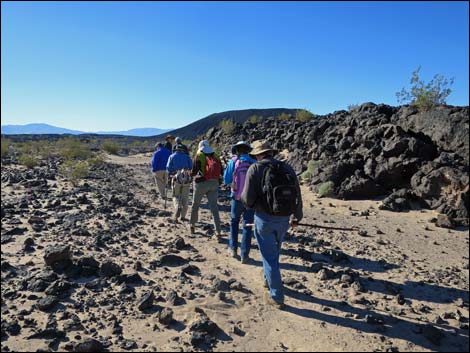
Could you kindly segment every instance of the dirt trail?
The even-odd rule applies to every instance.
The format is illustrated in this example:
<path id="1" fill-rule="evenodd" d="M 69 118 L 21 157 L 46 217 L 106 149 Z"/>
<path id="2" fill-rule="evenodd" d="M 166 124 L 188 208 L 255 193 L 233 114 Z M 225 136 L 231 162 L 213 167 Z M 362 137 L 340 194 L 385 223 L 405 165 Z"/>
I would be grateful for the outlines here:
<path id="1" fill-rule="evenodd" d="M 429 211 L 396 213 L 378 210 L 379 201 L 343 201 L 331 199 L 319 199 L 304 189 L 305 223 L 346 227 L 357 226 L 368 233 L 364 237 L 355 232 L 334 231 L 298 228 L 284 245 L 284 254 L 281 258 L 283 279 L 292 282 L 293 286 L 287 286 L 286 310 L 279 311 L 266 306 L 263 301 L 262 267 L 257 249 L 252 251 L 254 264 L 244 265 L 226 255 L 226 240 L 221 243 L 204 237 L 189 239 L 185 225 L 176 225 L 167 233 L 181 236 L 207 260 L 199 264 L 202 273 L 239 281 L 251 294 L 234 293 L 230 295 L 233 302 L 227 304 L 214 297 L 196 299 L 175 312 L 175 317 L 185 319 L 195 306 L 203 307 L 209 315 L 233 340 L 220 342 L 215 350 L 260 351 L 359 351 L 392 349 L 420 351 L 433 350 L 457 350 L 468 347 L 468 335 L 450 325 L 440 325 L 442 329 L 450 332 L 448 340 L 443 340 L 440 347 L 433 344 L 419 332 L 423 324 L 433 321 L 437 315 L 455 311 L 462 298 L 467 304 L 463 315 L 468 317 L 468 231 L 451 231 L 435 227 L 429 220 L 437 215 Z M 350 263 L 332 263 L 335 271 L 352 269 L 359 272 L 367 292 L 358 291 L 337 279 L 321 281 L 318 274 L 311 271 L 312 264 L 326 260 L 317 251 L 325 250 L 316 246 L 304 247 L 312 252 L 309 258 L 299 258 L 299 249 L 303 248 L 296 240 L 296 236 L 311 237 L 317 241 L 331 242 L 325 249 L 337 249 L 348 255 Z M 148 155 L 123 158 L 113 158 L 113 162 L 133 166 L 138 182 L 142 185 L 141 196 L 147 198 L 153 195 L 149 190 L 154 188 L 147 172 Z M 458 279 L 439 276 L 446 268 L 460 271 Z M 227 239 L 229 229 L 229 212 L 220 212 Z M 396 292 L 402 293 L 407 302 L 403 306 L 396 303 Z M 210 224 L 210 213 L 203 208 L 201 222 Z M 234 323 L 246 333 L 243 337 L 232 334 Z M 383 319 L 384 325 L 371 323 L 374 319 Z M 227 210 L 227 202 L 221 208 Z M 422 306 L 431 308 L 423 311 Z"/>
<path id="2" fill-rule="evenodd" d="M 115 301 L 122 288 L 114 282 L 92 296 L 98 305 L 87 305 L 85 310 L 75 311 L 87 330 L 68 334 L 70 341 L 89 336 L 106 338 L 113 344 L 108 348 L 113 351 L 124 351 L 137 348 L 142 351 L 190 351 L 198 348 L 189 343 L 189 328 L 196 318 L 196 311 L 202 310 L 219 326 L 213 351 L 468 351 L 469 281 L 468 230 L 448 230 L 436 227 L 429 221 L 437 215 L 427 211 L 396 213 L 378 210 L 378 201 L 344 201 L 317 197 L 303 188 L 305 223 L 339 227 L 359 227 L 362 233 L 302 228 L 289 231 L 281 258 L 283 279 L 286 289 L 286 309 L 281 311 L 265 305 L 261 261 L 256 245 L 252 251 L 253 262 L 245 265 L 227 255 L 227 242 L 229 230 L 229 201 L 226 194 L 220 196 L 220 207 L 225 239 L 219 242 L 213 238 L 209 210 L 205 208 L 200 209 L 200 222 L 193 237 L 189 236 L 186 224 L 172 222 L 168 215 L 144 215 L 141 223 L 123 244 L 96 251 L 88 237 L 73 237 L 74 246 L 80 253 L 92 254 L 100 260 L 111 259 L 123 267 L 125 273 L 132 272 L 139 260 L 144 268 L 138 272 L 146 285 L 131 287 L 136 293 L 127 301 Z M 138 200 L 163 210 L 163 202 L 155 200 L 156 189 L 149 171 L 150 154 L 125 157 L 108 156 L 109 162 L 120 165 L 127 171 L 133 186 L 128 191 Z M 40 239 L 42 245 L 34 255 L 17 257 L 24 238 L 18 237 L 18 242 L 2 245 L 2 259 L 15 266 L 29 262 L 43 266 L 42 249 L 56 240 L 52 234 Z M 155 292 L 157 304 L 173 309 L 174 322 L 167 328 L 159 322 L 156 314 L 143 313 L 136 309 L 138 299 L 151 288 Z M 195 274 L 184 274 L 180 265 L 151 266 L 162 253 L 178 255 L 199 269 Z M 38 341 L 25 339 L 31 332 L 24 328 L 19 336 L 10 336 L 5 343 L 10 350 L 33 350 L 44 347 Z M 28 297 L 16 305 L 8 301 L 2 305 L 2 314 L 11 314 L 31 305 Z M 34 311 L 32 315 L 38 326 L 43 326 L 52 315 Z M 78 289 L 64 305 L 70 312 L 81 299 Z M 4 189 L 2 183 L 2 197 L 20 194 L 21 190 Z M 118 223 L 126 212 L 124 207 L 112 220 Z M 175 249 L 177 238 L 183 238 L 186 245 Z M 177 302 L 169 301 L 172 291 L 176 292 Z M 63 343 L 51 347 L 63 349 Z M 104 221 L 98 216 L 94 224 Z"/>

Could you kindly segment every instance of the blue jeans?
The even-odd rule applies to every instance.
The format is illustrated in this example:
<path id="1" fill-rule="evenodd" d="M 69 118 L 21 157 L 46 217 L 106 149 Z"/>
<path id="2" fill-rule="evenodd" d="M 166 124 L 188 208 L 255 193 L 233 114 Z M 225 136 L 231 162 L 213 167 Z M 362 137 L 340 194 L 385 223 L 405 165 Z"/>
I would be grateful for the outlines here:
<path id="1" fill-rule="evenodd" d="M 279 259 L 282 244 L 285 235 L 289 227 L 289 217 L 284 217 L 274 216 L 263 213 L 255 213 L 255 228 L 254 232 L 262 258 L 264 274 L 270 290 L 270 296 L 277 302 L 282 303 L 284 300 L 283 286 L 281 277 Z"/>
<path id="2" fill-rule="evenodd" d="M 241 258 L 247 258 L 250 252 L 251 244 L 253 233 L 252 227 L 246 227 L 246 224 L 252 224 L 254 221 L 254 210 L 245 208 L 242 202 L 238 200 L 232 199 L 231 204 L 231 217 L 230 232 L 229 247 L 235 251 L 238 247 L 238 241 L 239 225 L 242 214 L 243 216 L 243 226 L 241 246 Z"/>

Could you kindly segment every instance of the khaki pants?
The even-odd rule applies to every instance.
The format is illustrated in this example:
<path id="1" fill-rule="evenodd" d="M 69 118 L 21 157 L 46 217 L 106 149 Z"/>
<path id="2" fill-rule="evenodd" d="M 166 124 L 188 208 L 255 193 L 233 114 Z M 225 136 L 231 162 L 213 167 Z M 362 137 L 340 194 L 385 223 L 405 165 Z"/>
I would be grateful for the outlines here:
<path id="1" fill-rule="evenodd" d="M 165 197 L 166 192 L 165 192 L 167 180 L 167 174 L 165 170 L 161 171 L 154 172 L 154 178 L 158 188 L 158 190 L 162 199 Z"/>
<path id="2" fill-rule="evenodd" d="M 206 195 L 208 200 L 209 206 L 214 219 L 215 228 L 217 233 L 221 232 L 220 220 L 218 206 L 218 191 L 219 185 L 218 180 L 210 180 L 198 183 L 194 183 L 193 198 L 193 203 L 191 213 L 190 224 L 194 226 L 198 220 L 198 216 L 200 204 L 204 195 Z"/>
<path id="3" fill-rule="evenodd" d="M 180 218 L 185 219 L 188 208 L 189 198 L 190 184 L 178 184 L 174 183 L 173 188 L 173 199 L 175 210 L 175 218 L 182 217 Z"/>

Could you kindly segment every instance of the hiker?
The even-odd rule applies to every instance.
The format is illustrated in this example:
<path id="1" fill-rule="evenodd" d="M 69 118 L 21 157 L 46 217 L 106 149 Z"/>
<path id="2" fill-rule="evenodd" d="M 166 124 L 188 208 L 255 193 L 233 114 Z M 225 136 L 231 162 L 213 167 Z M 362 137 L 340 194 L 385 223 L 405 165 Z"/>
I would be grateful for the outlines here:
<path id="1" fill-rule="evenodd" d="M 198 220 L 199 207 L 203 197 L 205 194 L 207 196 L 209 207 L 213 216 L 217 237 L 221 239 L 221 229 L 219 213 L 217 201 L 218 201 L 218 190 L 223 168 L 219 157 L 210 146 L 208 141 L 204 140 L 199 143 L 197 152 L 193 162 L 193 166 L 192 175 L 194 178 L 193 203 L 191 212 L 190 223 L 190 233 L 194 235 L 195 225 Z"/>
<path id="2" fill-rule="evenodd" d="M 232 147 L 232 152 L 233 156 L 224 172 L 224 183 L 231 186 L 231 216 L 229 246 L 229 253 L 233 258 L 237 258 L 238 241 L 239 225 L 242 214 L 243 216 L 243 226 L 240 258 L 242 263 L 248 263 L 249 256 L 253 234 L 252 226 L 247 226 L 247 224 L 253 224 L 254 218 L 254 210 L 246 208 L 241 201 L 241 195 L 245 184 L 246 174 L 250 166 L 256 162 L 247 154 L 252 150 L 248 142 L 240 141 Z"/>
<path id="3" fill-rule="evenodd" d="M 174 153 L 176 151 L 176 147 L 179 146 L 181 148 L 183 148 L 183 152 L 189 155 L 189 151 L 186 145 L 184 145 L 180 137 L 176 137 L 175 142 L 175 146 L 173 146 L 173 151 Z"/>
<path id="4" fill-rule="evenodd" d="M 289 165 L 274 158 L 278 151 L 272 148 L 268 144 L 258 141 L 253 144 L 253 149 L 249 155 L 256 159 L 257 163 L 251 165 L 247 172 L 245 184 L 241 199 L 246 208 L 254 208 L 255 212 L 254 225 L 254 232 L 262 258 L 265 280 L 270 292 L 265 295 L 266 302 L 280 309 L 284 307 L 284 298 L 283 287 L 280 270 L 279 259 L 283 239 L 290 225 L 294 227 L 298 226 L 298 222 L 303 218 L 302 202 L 299 183 L 295 172 Z M 295 216 L 290 220 L 291 215 Z"/>
<path id="5" fill-rule="evenodd" d="M 192 180 L 191 175 L 193 164 L 192 160 L 186 152 L 185 146 L 178 144 L 175 147 L 175 152 L 170 156 L 166 167 L 169 177 L 172 181 L 173 198 L 175 209 L 175 220 L 177 220 L 180 216 L 182 221 L 186 221 L 186 215 L 188 207 L 188 203 L 191 180 Z"/>
<path id="6" fill-rule="evenodd" d="M 175 136 L 171 135 L 167 135 L 167 137 L 165 139 L 166 143 L 165 144 L 165 148 L 169 150 L 170 152 L 170 154 L 173 150 L 173 144 L 175 141 Z"/>
<path id="7" fill-rule="evenodd" d="M 166 198 L 166 191 L 167 175 L 166 168 L 168 160 L 171 154 L 170 150 L 166 149 L 163 143 L 156 143 L 156 151 L 153 156 L 151 162 L 151 167 L 154 174 L 154 178 L 157 185 L 158 190 L 162 199 L 165 200 Z"/>

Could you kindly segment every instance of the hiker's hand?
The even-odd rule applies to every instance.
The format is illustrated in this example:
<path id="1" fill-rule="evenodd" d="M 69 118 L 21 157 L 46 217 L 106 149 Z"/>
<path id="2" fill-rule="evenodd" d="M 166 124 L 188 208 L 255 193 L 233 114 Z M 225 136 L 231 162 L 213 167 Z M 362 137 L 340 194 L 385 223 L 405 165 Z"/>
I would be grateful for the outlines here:
<path id="1" fill-rule="evenodd" d="M 294 228 L 299 226 L 299 221 L 294 219 L 293 218 L 290 222 L 291 227 Z"/>

